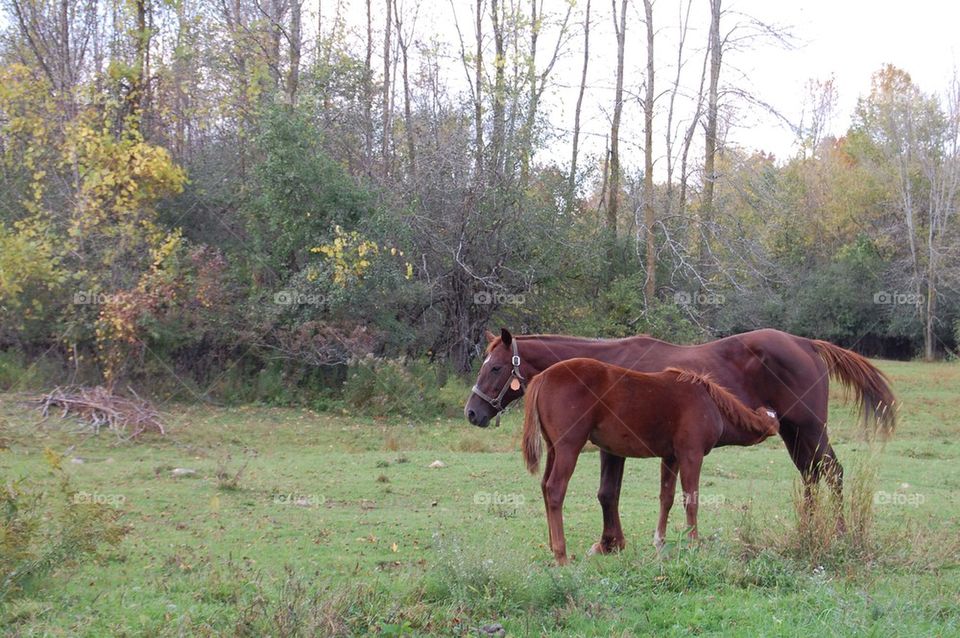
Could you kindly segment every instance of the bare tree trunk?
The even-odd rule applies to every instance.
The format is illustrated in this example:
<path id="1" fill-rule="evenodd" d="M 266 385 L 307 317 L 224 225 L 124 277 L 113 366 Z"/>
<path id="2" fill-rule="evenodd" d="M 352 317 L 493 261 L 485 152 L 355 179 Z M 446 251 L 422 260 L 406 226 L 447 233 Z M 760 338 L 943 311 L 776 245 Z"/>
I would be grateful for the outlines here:
<path id="1" fill-rule="evenodd" d="M 526 119 L 523 128 L 521 155 L 521 174 L 520 179 L 521 187 L 525 188 L 529 178 L 529 168 L 532 151 L 533 130 L 535 125 L 536 113 L 539 96 L 537 84 L 536 60 L 539 35 L 541 27 L 540 21 L 542 17 L 538 10 L 538 0 L 530 0 L 530 49 L 527 61 L 527 83 L 529 92 Z"/>
<path id="2" fill-rule="evenodd" d="M 610 247 L 610 259 L 613 255 L 612 250 L 617 234 L 617 219 L 619 211 L 620 180 L 619 131 L 623 101 L 624 59 L 626 19 L 627 0 L 621 0 L 620 16 L 618 21 L 617 13 L 616 0 L 611 0 L 613 7 L 613 17 L 617 43 L 617 56 L 616 85 L 614 103 L 614 110 L 611 128 L 610 143 L 610 172 L 607 199 L 606 222 L 608 234 L 611 242 Z"/>
<path id="3" fill-rule="evenodd" d="M 567 211 L 572 210 L 572 206 L 575 199 L 577 166 L 579 147 L 580 124 L 582 104 L 586 86 L 589 58 L 589 41 L 591 0 L 587 0 L 584 22 L 584 51 L 580 85 L 575 111 L 572 145 L 572 153 L 570 169 L 568 180 L 568 188 Z"/>
<path id="4" fill-rule="evenodd" d="M 398 45 L 401 53 L 403 87 L 404 99 L 404 124 L 410 175 L 415 178 L 417 172 L 416 163 L 416 153 L 411 101 L 411 95 L 408 71 L 408 43 L 403 31 L 400 12 L 395 1 L 393 4 L 397 34 Z"/>
<path id="5" fill-rule="evenodd" d="M 148 0 L 135 0 L 134 6 L 135 18 L 134 46 L 135 58 L 136 76 L 132 83 L 128 99 L 129 108 L 131 113 L 138 115 L 142 113 L 146 81 L 146 51 L 148 47 L 147 12 L 146 4 Z"/>
<path id="6" fill-rule="evenodd" d="M 718 87 L 722 52 L 719 27 L 721 12 L 721 0 L 711 0 L 711 24 L 709 32 L 710 67 L 707 114 L 705 138 L 704 184 L 699 229 L 700 244 L 699 257 L 700 276 L 707 279 L 709 270 L 710 232 L 714 211 L 715 162 L 717 147 Z"/>
<path id="7" fill-rule="evenodd" d="M 652 5 L 652 0 L 644 0 L 644 4 L 647 38 L 647 69 L 646 88 L 644 101 L 645 139 L 644 212 L 644 224 L 646 236 L 646 273 L 645 288 L 646 304 L 652 304 L 656 293 L 656 262 L 654 194 L 653 171 L 653 128 L 654 94 L 654 35 Z"/>
<path id="8" fill-rule="evenodd" d="M 267 61 L 270 77 L 272 90 L 280 89 L 281 77 L 281 63 L 280 59 L 281 41 L 283 36 L 282 27 L 283 16 L 285 8 L 282 4 L 283 0 L 271 0 L 268 8 L 265 12 L 269 23 L 266 30 L 266 47 Z"/>
<path id="9" fill-rule="evenodd" d="M 373 98 L 372 79 L 372 57 L 373 41 L 371 0 L 366 0 L 366 15 L 367 19 L 364 85 L 364 103 L 363 107 L 365 150 L 365 168 L 369 171 L 369 162 L 372 155 L 373 141 L 372 104 Z"/>
<path id="10" fill-rule="evenodd" d="M 684 49 L 689 26 L 689 18 L 693 0 L 687 0 L 685 13 L 681 10 L 681 15 L 679 21 L 679 39 L 677 49 L 675 73 L 668 103 L 666 129 L 664 139 L 665 143 L 666 177 L 663 211 L 664 219 L 669 219 L 673 211 L 675 189 L 674 180 L 677 158 L 675 154 L 676 135 L 680 134 L 678 129 L 675 133 L 674 123 L 676 100 L 679 94 L 683 64 Z M 699 109 L 699 98 L 697 104 L 697 115 L 694 120 L 698 119 Z"/>
<path id="11" fill-rule="evenodd" d="M 64 92 L 70 84 L 70 72 L 71 68 L 70 57 L 70 31 L 69 8 L 70 4 L 69 0 L 61 0 L 59 22 L 60 38 L 60 76 L 62 84 L 59 89 Z"/>
<path id="12" fill-rule="evenodd" d="M 483 178 L 484 172 L 483 167 L 484 157 L 483 122 L 483 110 L 482 87 L 483 64 L 482 21 L 484 10 L 483 0 L 476 0 L 476 27 L 475 31 L 476 39 L 475 72 L 475 124 L 476 146 L 476 178 L 478 182 Z"/>
<path id="13" fill-rule="evenodd" d="M 700 81 L 694 114 L 684 137 L 681 153 L 678 204 L 678 209 L 681 215 L 686 212 L 686 208 L 689 173 L 688 165 L 689 153 L 693 138 L 699 125 L 702 113 L 704 85 L 706 81 L 707 71 L 707 64 L 709 57 L 709 49 L 705 54 L 701 72 Z M 696 245 L 697 241 L 694 237 L 691 245 Z"/>
<path id="14" fill-rule="evenodd" d="M 175 106 L 175 137 L 174 141 L 175 153 L 178 160 L 184 157 L 185 152 L 186 124 L 188 115 L 186 104 L 188 98 L 183 86 L 188 70 L 183 62 L 182 57 L 178 54 L 175 58 L 174 66 Z M 177 20 L 176 51 L 182 51 L 184 46 L 184 35 L 187 28 L 186 8 L 182 2 L 176 6 Z"/>
<path id="15" fill-rule="evenodd" d="M 491 145 L 491 183 L 498 184 L 501 182 L 503 157 L 502 159 L 505 130 L 505 70 L 504 37 L 501 10 L 502 0 L 491 0 L 491 14 L 494 34 L 495 52 L 495 78 L 493 100 L 493 127 Z"/>
<path id="16" fill-rule="evenodd" d="M 302 46 L 302 31 L 301 27 L 302 17 L 302 0 L 292 0 L 290 8 L 289 61 L 289 67 L 287 81 L 287 96 L 290 107 L 295 108 L 297 104 Z"/>
<path id="17" fill-rule="evenodd" d="M 568 3 L 566 12 L 551 58 L 541 73 L 537 74 L 537 56 L 539 35 L 542 28 L 543 14 L 543 0 L 535 0 L 531 0 L 531 34 L 530 49 L 527 59 L 527 71 L 528 99 L 526 116 L 522 128 L 522 134 L 519 143 L 520 148 L 521 170 L 520 180 L 521 188 L 525 188 L 529 181 L 530 165 L 534 151 L 536 120 L 540 102 L 542 96 L 566 35 L 569 18 L 572 12 L 573 3 Z"/>
<path id="18" fill-rule="evenodd" d="M 247 53 L 240 43 L 241 35 L 246 29 L 243 18 L 241 0 L 233 0 L 232 12 L 224 5 L 224 12 L 227 16 L 227 21 L 233 40 L 233 45 L 237 52 L 237 77 L 239 81 L 238 101 L 241 113 L 238 119 L 238 128 L 244 129 L 245 119 L 249 114 L 250 108 L 248 95 L 250 86 L 249 75 L 247 71 Z M 240 135 L 238 140 L 239 144 L 239 173 L 241 177 L 246 175 L 247 160 L 246 147 L 246 135 Z"/>
<path id="19" fill-rule="evenodd" d="M 384 51 L 382 111 L 382 174 L 385 178 L 389 173 L 389 162 L 391 135 L 391 100 L 392 94 L 390 81 L 391 47 L 391 37 L 393 29 L 392 22 L 393 13 L 391 0 L 386 0 L 386 23 L 384 35 Z"/>

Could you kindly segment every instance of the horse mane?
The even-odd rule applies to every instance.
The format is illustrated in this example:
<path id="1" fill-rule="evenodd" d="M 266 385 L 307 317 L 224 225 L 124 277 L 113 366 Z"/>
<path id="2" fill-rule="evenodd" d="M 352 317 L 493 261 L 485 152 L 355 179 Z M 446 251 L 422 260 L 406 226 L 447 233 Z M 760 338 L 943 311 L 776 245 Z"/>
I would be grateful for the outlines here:
<path id="1" fill-rule="evenodd" d="M 716 383 L 708 373 L 698 373 L 690 370 L 671 367 L 664 370 L 677 375 L 677 381 L 701 385 L 707 392 L 718 408 L 731 425 L 755 434 L 769 436 L 776 434 L 779 430 L 779 423 L 776 417 L 772 416 L 766 408 L 761 407 L 752 411 L 735 396 L 723 387 Z"/>

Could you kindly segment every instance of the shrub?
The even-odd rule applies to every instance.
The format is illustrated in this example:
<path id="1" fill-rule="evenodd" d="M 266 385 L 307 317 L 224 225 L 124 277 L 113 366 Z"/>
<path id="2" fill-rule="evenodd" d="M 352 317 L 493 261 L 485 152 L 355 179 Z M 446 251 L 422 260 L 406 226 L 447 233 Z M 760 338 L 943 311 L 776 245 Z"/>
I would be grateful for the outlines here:
<path id="1" fill-rule="evenodd" d="M 401 416 L 413 418 L 430 418 L 440 416 L 457 416 L 460 412 L 466 394 L 455 380 L 449 380 L 443 387 L 439 384 L 437 368 L 426 362 L 379 358 L 368 356 L 350 361 L 346 380 L 342 387 L 342 398 L 346 405 L 364 414 L 375 416 Z"/>
<path id="2" fill-rule="evenodd" d="M 118 522 L 120 511 L 112 506 L 77 491 L 60 465 L 62 458 L 48 450 L 46 458 L 57 479 L 57 489 L 51 492 L 40 490 L 36 485 L 24 480 L 7 483 L 0 492 L 0 604 L 21 593 L 28 593 L 39 586 L 45 577 L 65 563 L 81 561 L 93 557 L 103 545 L 112 546 L 119 543 L 127 530 Z"/>
<path id="3" fill-rule="evenodd" d="M 433 568 L 424 576 L 423 587 L 424 600 L 435 605 L 465 610 L 469 614 L 481 617 L 494 615 L 501 617 L 528 609 L 547 609 L 559 607 L 582 598 L 586 584 L 582 572 L 575 569 L 557 569 L 551 565 L 544 568 L 531 568 L 530 563 L 516 554 L 510 555 L 498 554 L 497 560 L 484 557 L 494 554 L 482 549 L 464 547 L 459 540 L 446 541 L 436 535 L 437 557 Z"/>

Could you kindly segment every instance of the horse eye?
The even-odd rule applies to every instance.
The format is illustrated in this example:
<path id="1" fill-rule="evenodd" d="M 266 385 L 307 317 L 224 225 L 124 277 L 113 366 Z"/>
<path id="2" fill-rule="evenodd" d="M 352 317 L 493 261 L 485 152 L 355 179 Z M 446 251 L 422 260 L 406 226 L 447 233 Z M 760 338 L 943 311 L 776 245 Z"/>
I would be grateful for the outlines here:
<path id="1" fill-rule="evenodd" d="M 493 366 L 492 368 L 492 372 L 499 372 L 502 368 L 502 366 Z"/>

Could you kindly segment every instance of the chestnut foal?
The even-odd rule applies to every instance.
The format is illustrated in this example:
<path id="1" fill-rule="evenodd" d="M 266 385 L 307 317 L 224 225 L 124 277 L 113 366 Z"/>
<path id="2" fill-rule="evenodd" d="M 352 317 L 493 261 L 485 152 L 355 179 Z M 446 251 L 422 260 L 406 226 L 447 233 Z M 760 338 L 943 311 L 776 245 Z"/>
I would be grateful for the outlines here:
<path id="1" fill-rule="evenodd" d="M 703 457 L 715 447 L 725 445 L 752 445 L 778 433 L 779 424 L 774 412 L 762 407 L 753 412 L 727 390 L 713 382 L 708 375 L 672 368 L 656 373 L 641 373 L 586 358 L 575 358 L 556 363 L 535 377 L 527 386 L 522 448 L 529 472 L 537 473 L 541 451 L 541 435 L 548 445 L 547 459 L 542 484 L 551 548 L 559 565 L 567 562 L 562 516 L 562 507 L 567 487 L 582 449 L 588 440 L 603 450 L 621 457 L 661 457 L 660 515 L 654 537 L 655 544 L 661 548 L 665 536 L 668 513 L 673 503 L 678 472 L 681 480 L 689 536 L 696 539 L 699 478 Z"/>

